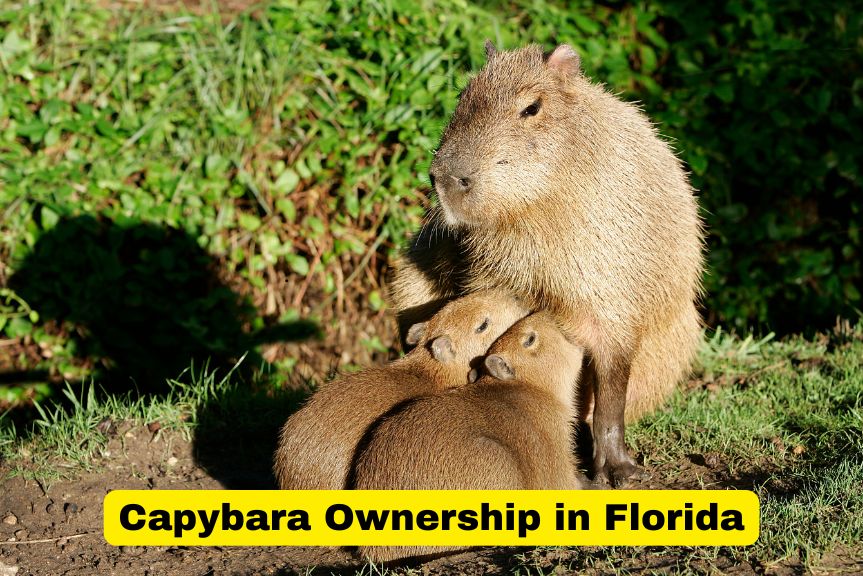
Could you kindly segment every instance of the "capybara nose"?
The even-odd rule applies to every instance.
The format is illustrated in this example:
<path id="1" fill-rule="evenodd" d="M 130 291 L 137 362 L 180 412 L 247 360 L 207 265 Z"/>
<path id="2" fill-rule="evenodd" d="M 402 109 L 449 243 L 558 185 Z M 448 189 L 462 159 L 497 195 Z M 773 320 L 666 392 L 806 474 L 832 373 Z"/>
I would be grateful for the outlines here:
<path id="1" fill-rule="evenodd" d="M 446 154 L 438 153 L 429 171 L 430 183 L 435 190 L 449 194 L 467 194 L 475 184 L 475 171 L 461 159 L 454 158 Z"/>
<path id="2" fill-rule="evenodd" d="M 440 170 L 430 177 L 433 185 L 439 193 L 441 190 L 447 194 L 465 194 L 469 193 L 473 185 L 474 181 L 473 177 L 464 176 Z"/>
<path id="3" fill-rule="evenodd" d="M 450 178 L 452 181 L 452 185 L 456 190 L 466 194 L 470 190 L 472 182 L 470 178 L 453 176 L 451 174 Z"/>

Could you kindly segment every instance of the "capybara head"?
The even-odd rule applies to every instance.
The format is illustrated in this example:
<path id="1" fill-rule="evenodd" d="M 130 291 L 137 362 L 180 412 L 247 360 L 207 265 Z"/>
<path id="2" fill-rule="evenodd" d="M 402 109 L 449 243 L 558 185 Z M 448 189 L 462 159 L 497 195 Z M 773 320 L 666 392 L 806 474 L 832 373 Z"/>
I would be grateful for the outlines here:
<path id="1" fill-rule="evenodd" d="M 546 55 L 539 45 L 532 45 L 513 51 L 497 51 L 487 42 L 486 49 L 488 58 L 485 66 L 465 87 L 430 168 L 430 176 L 448 225 L 483 226 L 500 225 L 513 220 L 520 210 L 530 205 L 551 187 L 550 182 L 571 165 L 572 129 L 567 127 L 575 111 L 577 99 L 575 84 L 582 80 L 579 57 L 571 47 L 563 45 Z"/>
<path id="2" fill-rule="evenodd" d="M 515 324 L 492 344 L 484 361 L 484 367 L 487 373 L 498 380 L 516 380 L 547 389 L 554 394 L 567 401 L 574 397 L 574 384 L 578 379 L 581 369 L 584 353 L 583 348 L 569 339 L 562 331 L 552 316 L 546 312 L 539 312 L 526 317 Z"/>
<path id="3" fill-rule="evenodd" d="M 486 290 L 472 293 L 449 303 L 445 306 L 427 322 L 415 324 L 408 330 L 406 340 L 408 344 L 427 349 L 433 358 L 442 364 L 464 369 L 467 376 L 470 362 L 484 355 L 490 346 L 494 342 L 511 326 L 530 312 L 526 306 L 509 293 L 498 290 Z"/>

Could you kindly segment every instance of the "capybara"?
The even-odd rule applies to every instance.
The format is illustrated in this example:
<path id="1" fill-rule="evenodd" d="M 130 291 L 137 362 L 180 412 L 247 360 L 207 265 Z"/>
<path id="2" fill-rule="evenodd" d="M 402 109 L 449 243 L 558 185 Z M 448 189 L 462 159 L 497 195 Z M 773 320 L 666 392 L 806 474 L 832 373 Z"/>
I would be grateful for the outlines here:
<path id="1" fill-rule="evenodd" d="M 575 387 L 582 366 L 583 352 L 580 346 L 568 340 L 548 313 L 540 312 L 520 320 L 493 344 L 484 362 L 485 373 L 474 384 L 410 401 L 370 429 L 355 460 L 353 475 L 355 489 L 577 489 L 581 487 L 573 447 L 573 425 L 576 418 Z M 362 547 L 359 551 L 377 562 L 444 552 L 458 548 L 427 547 Z"/>
<path id="2" fill-rule="evenodd" d="M 491 344 L 508 328 L 529 312 L 516 299 L 502 291 L 477 292 L 448 304 L 426 323 L 417 324 L 409 331 L 408 339 L 418 346 L 405 356 L 385 366 L 369 368 L 358 373 L 344 376 L 324 385 L 310 397 L 305 405 L 288 419 L 282 430 L 275 458 L 274 470 L 280 489 L 343 489 L 356 448 L 367 428 L 378 418 L 400 402 L 417 396 L 467 384 L 472 361 L 484 355 Z"/>
<path id="3" fill-rule="evenodd" d="M 537 44 L 511 51 L 498 51 L 488 42 L 486 64 L 466 85 L 430 167 L 430 178 L 438 199 L 390 280 L 390 299 L 401 319 L 416 317 L 430 301 L 443 300 L 493 286 L 521 295 L 532 310 L 549 309 L 587 351 L 583 406 L 593 434 L 593 468 L 597 479 L 619 485 L 639 469 L 624 445 L 625 418 L 631 420 L 651 410 L 664 400 L 689 369 L 701 337 L 701 321 L 695 305 L 701 294 L 703 228 L 695 197 L 679 159 L 637 105 L 627 103 L 583 75 L 576 52 L 565 44 L 546 54 Z"/>

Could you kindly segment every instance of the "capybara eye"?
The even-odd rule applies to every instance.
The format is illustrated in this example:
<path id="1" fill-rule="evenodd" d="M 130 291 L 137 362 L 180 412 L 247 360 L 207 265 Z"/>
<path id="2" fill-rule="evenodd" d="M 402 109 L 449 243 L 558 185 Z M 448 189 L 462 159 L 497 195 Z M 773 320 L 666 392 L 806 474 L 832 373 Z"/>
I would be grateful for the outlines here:
<path id="1" fill-rule="evenodd" d="M 525 340 L 524 340 L 523 345 L 526 349 L 532 346 L 536 343 L 537 337 L 535 332 L 531 332 Z"/>
<path id="2" fill-rule="evenodd" d="M 521 117 L 527 117 L 536 115 L 540 109 L 541 105 L 541 101 L 542 100 L 538 99 L 530 105 L 525 108 L 521 113 Z"/>
<path id="3" fill-rule="evenodd" d="M 481 325 L 476 328 L 475 332 L 477 333 L 481 333 L 485 331 L 488 328 L 489 324 L 489 320 L 487 317 L 482 323 Z"/>

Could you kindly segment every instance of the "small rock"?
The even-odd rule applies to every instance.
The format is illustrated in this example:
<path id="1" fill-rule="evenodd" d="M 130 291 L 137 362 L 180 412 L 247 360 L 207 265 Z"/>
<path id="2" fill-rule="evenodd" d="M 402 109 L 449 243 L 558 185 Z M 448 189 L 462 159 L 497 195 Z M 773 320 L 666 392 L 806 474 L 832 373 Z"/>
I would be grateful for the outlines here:
<path id="1" fill-rule="evenodd" d="M 0 562 L 0 576 L 15 576 L 19 570 L 19 566 L 8 565 L 1 561 Z"/>
<path id="2" fill-rule="evenodd" d="M 78 512 L 78 508 L 77 504 L 69 502 L 65 504 L 63 509 L 65 514 L 73 514 Z"/>
<path id="3" fill-rule="evenodd" d="M 26 540 L 26 539 L 28 535 L 28 531 L 27 530 L 22 528 L 23 529 L 16 530 L 14 534 L 16 539 L 20 541 L 22 540 Z"/>
<path id="4" fill-rule="evenodd" d="M 3 522 L 8 525 L 16 525 L 18 522 L 18 518 L 13 513 L 9 513 L 5 518 L 4 516 Z"/>
<path id="5" fill-rule="evenodd" d="M 799 456 L 805 453 L 806 452 L 806 448 L 802 445 L 797 445 L 793 447 L 792 452 L 795 456 Z"/>
<path id="6" fill-rule="evenodd" d="M 167 459 L 166 464 L 170 467 L 174 466 L 178 463 L 178 459 L 176 457 L 172 456 Z"/>
<path id="7" fill-rule="evenodd" d="M 714 469 L 720 467 L 722 462 L 719 454 L 714 452 L 710 452 L 704 455 L 705 466 Z"/>
<path id="8" fill-rule="evenodd" d="M 46 506 L 45 511 L 49 514 L 54 514 L 58 509 L 53 500 Z"/>
<path id="9" fill-rule="evenodd" d="M 112 419 L 108 417 L 106 417 L 99 422 L 96 426 L 96 430 L 104 435 L 108 435 L 114 427 L 114 423 Z"/>
<path id="10" fill-rule="evenodd" d="M 139 546 L 120 546 L 120 553 L 125 555 L 136 556 L 140 555 L 144 551 L 143 547 Z"/>

